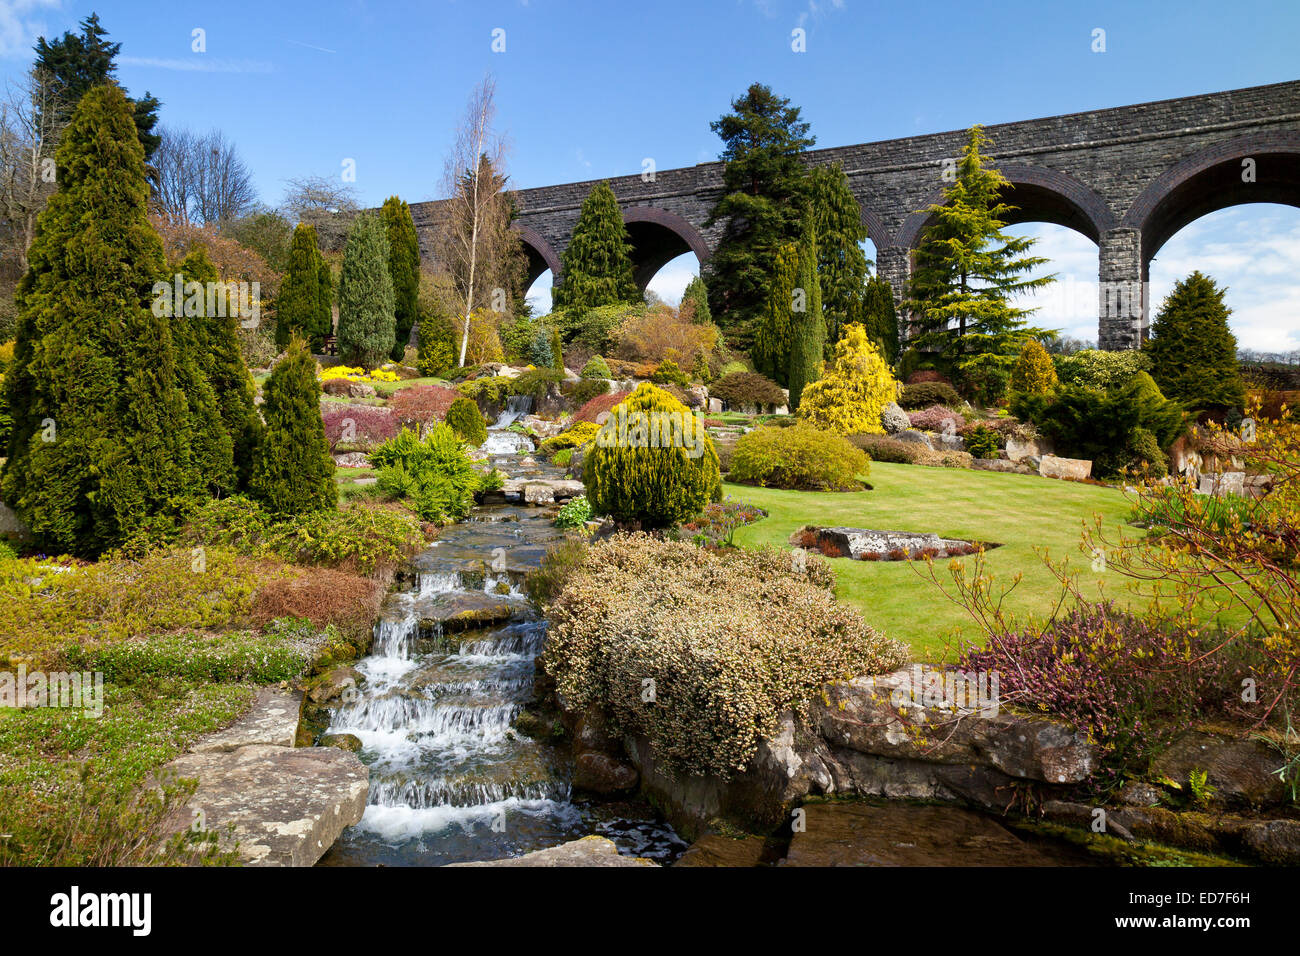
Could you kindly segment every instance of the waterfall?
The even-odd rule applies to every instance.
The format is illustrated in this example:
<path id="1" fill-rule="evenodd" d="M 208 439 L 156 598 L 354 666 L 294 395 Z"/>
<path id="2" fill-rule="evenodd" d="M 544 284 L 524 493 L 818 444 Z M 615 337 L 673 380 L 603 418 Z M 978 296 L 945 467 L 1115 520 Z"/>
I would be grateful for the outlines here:
<path id="1" fill-rule="evenodd" d="M 500 414 L 497 421 L 490 427 L 493 429 L 505 429 L 528 414 L 532 407 L 532 397 L 525 395 L 512 395 L 507 398 L 506 405 Z"/>

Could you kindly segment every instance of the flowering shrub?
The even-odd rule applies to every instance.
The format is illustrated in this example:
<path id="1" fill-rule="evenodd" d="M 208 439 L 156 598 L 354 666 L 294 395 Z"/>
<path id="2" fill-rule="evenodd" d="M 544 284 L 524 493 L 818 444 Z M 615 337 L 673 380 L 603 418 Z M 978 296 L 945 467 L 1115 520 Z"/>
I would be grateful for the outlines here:
<path id="1" fill-rule="evenodd" d="M 946 421 L 952 421 L 951 432 L 956 433 L 957 429 L 965 423 L 963 416 L 950 408 L 942 405 L 933 405 L 923 410 L 909 413 L 908 417 L 912 428 L 924 431 L 944 432 Z"/>
<path id="2" fill-rule="evenodd" d="M 788 489 L 830 491 L 859 491 L 862 486 L 859 476 L 869 474 L 870 462 L 868 456 L 846 439 L 803 423 L 790 427 L 761 427 L 741 437 L 737 442 L 730 465 L 729 480 L 740 483 Z"/>
<path id="3" fill-rule="evenodd" d="M 721 502 L 714 502 L 706 505 L 701 514 L 682 524 L 679 530 L 679 535 L 689 536 L 695 544 L 710 546 L 734 546 L 733 536 L 737 529 L 767 516 L 767 512 L 760 508 L 743 502 L 733 501 L 729 498 Z"/>
<path id="4" fill-rule="evenodd" d="M 378 368 L 368 372 L 363 367 L 352 367 L 341 365 L 324 368 L 318 367 L 317 377 L 320 382 L 335 379 L 342 379 L 347 381 L 392 383 L 400 380 L 400 376 L 396 371 L 386 367 Z"/>
<path id="5" fill-rule="evenodd" d="M 361 406 L 349 406 L 344 408 L 324 407 L 322 413 L 326 437 L 330 452 L 357 450 L 368 450 L 379 443 L 395 436 L 398 430 L 398 418 L 387 409 Z"/>
<path id="6" fill-rule="evenodd" d="M 646 735 L 669 774 L 729 777 L 745 768 L 762 738 L 776 733 L 779 714 L 791 708 L 801 712 L 825 682 L 890 670 L 906 660 L 905 647 L 873 631 L 854 610 L 834 602 L 832 572 L 818 556 L 771 549 L 714 551 L 645 535 L 620 534 L 591 546 L 570 570 L 545 608 L 550 627 L 542 665 L 556 681 L 557 690 L 576 710 L 599 704 L 614 735 Z"/>

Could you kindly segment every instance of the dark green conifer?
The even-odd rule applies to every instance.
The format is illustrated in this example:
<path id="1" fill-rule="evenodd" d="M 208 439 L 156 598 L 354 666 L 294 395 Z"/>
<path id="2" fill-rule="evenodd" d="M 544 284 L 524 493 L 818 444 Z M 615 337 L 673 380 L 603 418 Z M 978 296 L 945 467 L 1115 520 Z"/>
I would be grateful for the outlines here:
<path id="1" fill-rule="evenodd" d="M 329 452 L 319 405 L 320 391 L 316 376 L 315 362 L 302 339 L 296 336 L 291 341 L 286 355 L 274 368 L 263 389 L 266 430 L 256 458 L 250 482 L 250 494 L 270 512 L 281 516 L 296 515 L 334 508 L 337 503 L 337 488 L 334 478 L 334 464 Z"/>

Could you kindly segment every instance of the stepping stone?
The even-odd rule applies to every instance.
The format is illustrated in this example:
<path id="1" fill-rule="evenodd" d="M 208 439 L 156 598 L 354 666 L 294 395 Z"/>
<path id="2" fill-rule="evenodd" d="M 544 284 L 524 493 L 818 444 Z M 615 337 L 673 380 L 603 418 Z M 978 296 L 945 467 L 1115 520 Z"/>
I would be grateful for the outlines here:
<path id="1" fill-rule="evenodd" d="M 270 687 L 261 687 L 257 692 L 254 704 L 246 714 L 229 727 L 200 738 L 191 749 L 193 753 L 228 753 L 250 745 L 293 747 L 296 739 L 303 696 L 302 692 L 291 691 Z"/>

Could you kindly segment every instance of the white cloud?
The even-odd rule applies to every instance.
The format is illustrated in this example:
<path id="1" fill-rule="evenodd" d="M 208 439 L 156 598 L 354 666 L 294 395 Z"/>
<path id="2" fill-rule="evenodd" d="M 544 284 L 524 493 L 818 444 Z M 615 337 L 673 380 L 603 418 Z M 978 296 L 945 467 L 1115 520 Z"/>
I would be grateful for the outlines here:
<path id="1" fill-rule="evenodd" d="M 192 72 L 237 73 L 268 73 L 273 71 L 273 66 L 268 61 L 228 60 L 210 58 L 205 54 L 197 54 L 191 58 L 167 58 L 119 56 L 117 62 L 121 65 L 177 71 Z"/>
<path id="2" fill-rule="evenodd" d="M 34 18 L 32 14 L 40 10 L 58 10 L 62 0 L 0 0 L 0 57 L 29 56 L 38 37 L 47 34 L 45 22 L 38 17 Z"/>

